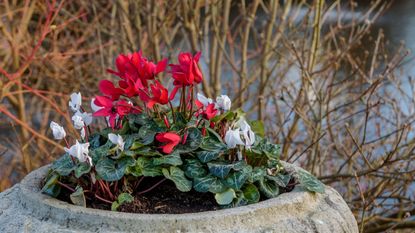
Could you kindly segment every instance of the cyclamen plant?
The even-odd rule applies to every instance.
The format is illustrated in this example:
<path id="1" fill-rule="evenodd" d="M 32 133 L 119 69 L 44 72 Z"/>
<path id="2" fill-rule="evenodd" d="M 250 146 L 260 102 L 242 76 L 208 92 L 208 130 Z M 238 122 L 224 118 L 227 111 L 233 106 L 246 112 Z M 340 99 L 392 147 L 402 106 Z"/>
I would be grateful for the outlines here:
<path id="1" fill-rule="evenodd" d="M 80 138 L 69 139 L 63 127 L 54 122 L 49 125 L 56 140 L 64 140 L 66 144 L 64 155 L 52 164 L 42 191 L 56 198 L 63 189 L 71 192 L 70 198 L 74 204 L 86 206 L 86 201 L 96 201 L 111 204 L 114 211 L 125 201 L 132 201 L 134 195 L 142 195 L 163 182 L 166 179 L 173 181 L 179 191 L 186 192 L 192 189 L 198 192 L 209 192 L 213 194 L 218 204 L 225 207 L 244 205 L 275 197 L 284 191 L 291 190 L 293 185 L 301 185 L 311 192 L 324 192 L 324 185 L 308 173 L 286 168 L 279 161 L 280 147 L 265 139 L 263 124 L 258 121 L 247 121 L 242 110 L 231 110 L 231 99 L 226 95 L 221 95 L 214 100 L 195 92 L 196 85 L 202 82 L 203 76 L 198 64 L 201 54 L 179 53 L 178 64 L 168 64 L 166 58 L 156 64 L 144 57 L 140 51 L 127 55 L 121 54 L 116 59 L 116 69 L 107 71 L 119 77 L 118 86 L 108 80 L 101 80 L 98 87 L 102 95 L 95 97 L 91 103 L 92 113 L 86 112 L 82 105 L 81 93 L 74 93 L 70 96 L 69 107 L 74 113 L 72 119 L 74 128 L 80 131 Z M 94 117 L 105 117 L 108 127 L 94 134 L 90 128 Z M 173 80 L 173 88 L 170 92 L 158 79 L 157 75 L 166 71 L 170 67 L 167 72 Z M 147 177 L 160 177 L 160 181 L 156 182 L 151 188 L 142 189 L 140 182 Z"/>

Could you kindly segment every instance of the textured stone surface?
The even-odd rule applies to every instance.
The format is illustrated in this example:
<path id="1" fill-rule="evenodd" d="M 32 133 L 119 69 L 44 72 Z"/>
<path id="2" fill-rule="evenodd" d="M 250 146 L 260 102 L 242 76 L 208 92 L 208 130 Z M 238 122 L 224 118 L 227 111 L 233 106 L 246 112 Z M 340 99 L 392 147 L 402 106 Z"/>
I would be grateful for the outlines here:
<path id="1" fill-rule="evenodd" d="M 91 209 L 74 206 L 39 193 L 40 182 L 47 172 L 47 167 L 43 167 L 31 173 L 19 184 L 5 191 L 0 194 L 0 232 L 4 233 L 15 232 L 129 232 L 174 232 L 178 233 L 185 232 L 219 232 L 223 233 L 232 232 L 322 232 L 326 233 L 337 232 L 358 232 L 357 224 L 350 210 L 342 198 L 334 189 L 327 187 L 325 194 L 312 194 L 299 189 L 259 203 L 237 208 L 189 214 L 170 215 L 156 214 L 151 215 L 122 213 Z"/>

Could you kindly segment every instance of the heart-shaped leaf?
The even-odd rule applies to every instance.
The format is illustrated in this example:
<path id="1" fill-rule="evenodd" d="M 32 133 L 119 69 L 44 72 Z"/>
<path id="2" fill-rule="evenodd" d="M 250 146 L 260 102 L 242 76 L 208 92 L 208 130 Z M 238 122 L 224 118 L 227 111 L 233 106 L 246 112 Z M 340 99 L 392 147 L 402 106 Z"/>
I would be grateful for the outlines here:
<path id="1" fill-rule="evenodd" d="M 215 199 L 219 205 L 227 205 L 231 203 L 232 201 L 236 196 L 235 191 L 232 189 L 230 188 L 225 191 L 220 193 L 216 193 L 215 195 Z"/>
<path id="2" fill-rule="evenodd" d="M 210 176 L 200 177 L 196 177 L 194 180 L 193 184 L 193 188 L 198 192 L 205 192 L 209 191 L 210 187 L 217 179 L 216 177 L 209 175 Z"/>
<path id="3" fill-rule="evenodd" d="M 70 195 L 70 199 L 74 205 L 85 207 L 86 207 L 86 202 L 83 189 L 82 187 L 78 186 L 76 189 L 76 191 Z"/>
<path id="4" fill-rule="evenodd" d="M 187 192 L 191 190 L 192 186 L 192 181 L 188 180 L 185 176 L 183 171 L 180 168 L 172 166 L 170 169 L 163 168 L 162 171 L 163 175 L 168 179 L 174 182 L 176 186 L 176 188 L 183 192 Z"/>
<path id="5" fill-rule="evenodd" d="M 98 175 L 104 180 L 109 181 L 113 181 L 120 180 L 124 175 L 128 166 L 134 164 L 134 159 L 133 159 L 129 157 L 127 157 L 117 160 L 113 160 L 108 158 L 104 158 L 97 162 L 96 167 L 95 166 Z"/>
<path id="6" fill-rule="evenodd" d="M 204 167 L 204 166 L 199 160 L 195 159 L 187 159 L 184 167 L 185 175 L 190 178 L 201 177 L 205 176 L 207 173 L 207 172 Z"/>

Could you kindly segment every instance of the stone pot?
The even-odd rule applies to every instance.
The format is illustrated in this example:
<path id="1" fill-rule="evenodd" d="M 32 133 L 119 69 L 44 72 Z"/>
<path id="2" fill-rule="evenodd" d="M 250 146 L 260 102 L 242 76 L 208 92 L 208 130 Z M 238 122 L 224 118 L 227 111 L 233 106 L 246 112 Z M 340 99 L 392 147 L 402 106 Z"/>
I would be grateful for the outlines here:
<path id="1" fill-rule="evenodd" d="M 356 220 L 342 197 L 333 188 L 326 186 L 325 194 L 313 194 L 305 191 L 298 187 L 291 192 L 282 194 L 275 198 L 246 206 L 222 210 L 185 214 L 138 214 L 115 212 L 80 207 L 55 199 L 40 192 L 42 179 L 46 176 L 49 166 L 44 166 L 30 173 L 18 184 L 0 194 L 0 233 L 17 232 L 143 232 L 155 233 L 160 232 L 218 232 L 222 233 L 231 232 L 334 232 L 358 232 Z"/>

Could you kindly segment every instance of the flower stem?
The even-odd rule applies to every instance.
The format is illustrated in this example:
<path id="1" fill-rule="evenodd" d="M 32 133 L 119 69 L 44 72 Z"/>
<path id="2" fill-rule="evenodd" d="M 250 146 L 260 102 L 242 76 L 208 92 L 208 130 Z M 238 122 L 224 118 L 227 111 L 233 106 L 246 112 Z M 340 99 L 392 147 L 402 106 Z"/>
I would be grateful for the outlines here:
<path id="1" fill-rule="evenodd" d="M 63 187 L 73 192 L 75 192 L 75 189 L 74 189 L 66 184 L 63 183 L 59 181 L 57 181 L 58 184 Z"/>
<path id="2" fill-rule="evenodd" d="M 95 197 L 100 200 L 106 203 L 111 204 L 112 204 L 112 202 L 101 197 L 96 194 L 95 193 Z"/>
<path id="3" fill-rule="evenodd" d="M 173 122 L 176 123 L 175 114 L 173 106 L 170 100 L 169 101 L 169 105 L 171 109 L 172 113 Z"/>
<path id="4" fill-rule="evenodd" d="M 138 191 L 138 195 L 140 195 L 148 192 L 152 190 L 158 186 L 159 185 L 167 179 L 165 178 L 164 178 L 149 188 L 143 191 L 139 192 Z"/>
<path id="5" fill-rule="evenodd" d="M 191 92 L 190 103 L 190 109 L 188 121 L 190 121 L 192 117 L 193 112 L 193 108 L 194 94 L 194 89 L 193 84 L 190 88 Z"/>

